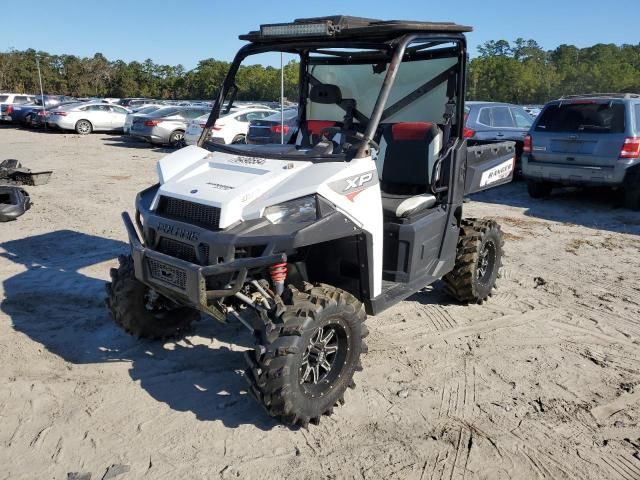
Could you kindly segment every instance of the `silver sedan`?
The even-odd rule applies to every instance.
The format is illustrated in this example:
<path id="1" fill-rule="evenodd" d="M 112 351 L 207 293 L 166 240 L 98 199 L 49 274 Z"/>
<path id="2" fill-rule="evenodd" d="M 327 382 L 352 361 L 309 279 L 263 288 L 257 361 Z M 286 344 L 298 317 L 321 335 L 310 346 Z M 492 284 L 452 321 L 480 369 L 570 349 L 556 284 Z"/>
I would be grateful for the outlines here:
<path id="1" fill-rule="evenodd" d="M 85 135 L 95 131 L 122 131 L 126 117 L 130 112 L 126 109 L 120 106 L 103 103 L 76 103 L 52 109 L 49 113 L 46 121 L 48 126 L 55 127 L 66 130 L 75 130 L 78 134 Z"/>

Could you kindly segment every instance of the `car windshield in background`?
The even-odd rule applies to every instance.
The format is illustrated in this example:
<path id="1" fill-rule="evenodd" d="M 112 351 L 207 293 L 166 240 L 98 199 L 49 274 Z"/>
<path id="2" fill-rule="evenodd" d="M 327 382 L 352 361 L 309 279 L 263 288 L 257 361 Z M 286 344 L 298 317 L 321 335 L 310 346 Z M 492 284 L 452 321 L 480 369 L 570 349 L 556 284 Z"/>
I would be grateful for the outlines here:
<path id="1" fill-rule="evenodd" d="M 288 109 L 284 110 L 284 120 L 290 120 L 296 117 L 297 117 L 298 113 L 297 109 Z M 270 121 L 280 121 L 282 117 L 281 112 L 277 112 L 277 113 L 271 115 L 264 118 L 263 120 Z"/>
<path id="2" fill-rule="evenodd" d="M 601 133 L 625 133 L 625 107 L 623 103 L 603 102 L 590 102 L 561 103 L 550 105 L 543 111 L 536 127 L 536 131 L 543 132 L 565 132 L 580 133 L 584 132 Z"/>
<path id="3" fill-rule="evenodd" d="M 153 106 L 149 106 L 147 107 L 141 108 L 134 113 L 139 114 L 144 114 L 153 112 L 161 109 L 163 107 Z"/>
<path id="4" fill-rule="evenodd" d="M 154 112 L 155 116 L 162 117 L 166 117 L 171 116 L 179 112 L 180 110 L 179 108 L 173 107 L 164 107 L 159 109 Z"/>

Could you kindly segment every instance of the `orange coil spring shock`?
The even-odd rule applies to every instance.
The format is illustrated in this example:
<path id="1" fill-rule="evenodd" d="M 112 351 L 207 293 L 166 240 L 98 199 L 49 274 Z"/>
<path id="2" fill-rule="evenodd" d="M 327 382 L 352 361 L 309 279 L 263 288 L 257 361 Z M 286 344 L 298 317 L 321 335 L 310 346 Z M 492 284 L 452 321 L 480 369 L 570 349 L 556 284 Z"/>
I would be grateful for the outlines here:
<path id="1" fill-rule="evenodd" d="M 281 295 L 284 290 L 284 283 L 286 279 L 287 275 L 287 263 L 278 263 L 280 264 L 275 264 L 269 267 L 269 271 L 272 281 L 274 285 L 276 294 Z"/>

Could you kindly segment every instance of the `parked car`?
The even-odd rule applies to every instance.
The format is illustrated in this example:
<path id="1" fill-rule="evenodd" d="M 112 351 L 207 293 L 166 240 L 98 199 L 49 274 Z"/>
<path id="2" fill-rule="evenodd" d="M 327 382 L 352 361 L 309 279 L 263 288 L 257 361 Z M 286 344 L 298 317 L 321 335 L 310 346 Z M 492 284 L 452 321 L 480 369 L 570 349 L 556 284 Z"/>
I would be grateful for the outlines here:
<path id="1" fill-rule="evenodd" d="M 281 142 L 282 136 L 284 136 L 284 143 L 288 143 L 290 139 L 298 130 L 298 113 L 297 109 L 286 109 L 284 112 L 284 124 L 282 124 L 281 112 L 278 111 L 267 117 L 259 120 L 252 121 L 249 128 L 246 141 L 250 144 L 277 144 Z"/>
<path id="2" fill-rule="evenodd" d="M 520 161 L 524 145 L 524 140 L 530 129 L 534 120 L 522 107 L 513 104 L 492 102 L 467 101 L 465 105 L 465 116 L 464 137 L 472 140 L 496 142 L 505 141 L 516 141 L 516 172 L 521 170 Z"/>
<path id="3" fill-rule="evenodd" d="M 11 121 L 25 125 L 31 126 L 33 118 L 37 116 L 43 109 L 43 97 L 37 96 L 33 102 L 25 104 L 15 104 L 12 106 Z M 44 95 L 44 108 L 45 110 L 52 107 L 58 106 L 64 103 L 75 101 L 73 98 L 61 95 Z"/>
<path id="4" fill-rule="evenodd" d="M 126 116 L 125 121 L 123 128 L 125 134 L 129 134 L 134 118 L 148 114 L 158 110 L 164 107 L 164 105 L 154 104 L 146 104 L 131 109 L 131 113 Z"/>
<path id="5" fill-rule="evenodd" d="M 274 110 L 260 106 L 251 108 L 239 108 L 239 109 L 219 118 L 211 129 L 208 137 L 208 141 L 227 144 L 234 143 L 245 143 L 249 127 L 251 121 L 267 117 L 273 114 Z M 191 145 L 196 144 L 202 132 L 209 114 L 207 114 L 193 120 L 188 124 L 184 140 L 187 145 Z"/>
<path id="6" fill-rule="evenodd" d="M 538 116 L 542 110 L 543 106 L 539 105 L 524 105 L 522 108 L 530 115 L 534 118 Z"/>
<path id="7" fill-rule="evenodd" d="M 157 100 L 145 98 L 123 98 L 118 101 L 117 104 L 123 107 L 130 108 L 147 104 L 153 104 L 157 103 Z"/>
<path id="8" fill-rule="evenodd" d="M 75 130 L 78 134 L 85 135 L 95 131 L 113 131 L 122 130 L 124 125 L 125 119 L 129 111 L 121 106 L 104 103 L 75 103 L 52 109 L 47 116 L 46 122 L 48 126 L 55 127 L 67 130 Z"/>
<path id="9" fill-rule="evenodd" d="M 13 117 L 13 108 L 18 105 L 27 104 L 33 102 L 35 97 L 32 95 L 22 94 L 6 93 L 2 93 L 0 96 L 0 120 L 5 121 L 12 121 Z"/>
<path id="10" fill-rule="evenodd" d="M 522 165 L 524 175 L 528 182 L 528 192 L 534 198 L 548 196 L 554 186 L 566 185 L 581 186 L 610 186 L 624 189 L 625 206 L 636 210 L 640 209 L 640 94 L 595 94 L 565 97 L 548 103 L 535 121 L 530 134 L 526 139 Z"/>
<path id="11" fill-rule="evenodd" d="M 191 107 L 169 106 L 157 110 L 149 114 L 138 116 L 134 118 L 130 131 L 131 136 L 145 140 L 153 144 L 168 144 L 175 147 L 182 144 L 188 121 L 209 113 L 210 109 L 201 107 Z"/>
<path id="12" fill-rule="evenodd" d="M 46 106 L 44 110 L 40 107 L 34 110 L 29 119 L 28 123 L 24 123 L 31 128 L 38 128 L 43 127 L 46 123 L 47 118 L 50 112 L 73 104 L 79 104 L 78 100 L 71 100 L 55 105 L 47 107 Z"/>

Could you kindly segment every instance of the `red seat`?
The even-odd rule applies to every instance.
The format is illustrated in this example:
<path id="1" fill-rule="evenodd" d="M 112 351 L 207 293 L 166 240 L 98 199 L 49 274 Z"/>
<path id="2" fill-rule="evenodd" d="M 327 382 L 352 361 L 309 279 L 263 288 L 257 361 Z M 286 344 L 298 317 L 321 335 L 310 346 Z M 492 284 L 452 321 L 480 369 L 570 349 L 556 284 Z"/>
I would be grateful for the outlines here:
<path id="1" fill-rule="evenodd" d="M 335 125 L 338 123 L 334 121 L 314 120 L 307 120 L 307 130 L 309 135 L 320 135 L 323 129 L 337 126 Z"/>

